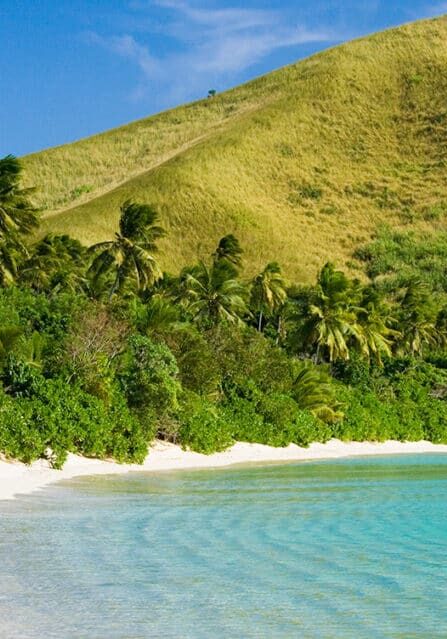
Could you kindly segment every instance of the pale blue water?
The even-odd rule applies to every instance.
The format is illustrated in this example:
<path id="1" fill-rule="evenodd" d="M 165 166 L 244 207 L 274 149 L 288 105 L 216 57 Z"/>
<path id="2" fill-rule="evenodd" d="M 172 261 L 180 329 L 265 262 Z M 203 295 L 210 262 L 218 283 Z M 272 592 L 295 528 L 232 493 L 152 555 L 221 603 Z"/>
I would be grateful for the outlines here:
<path id="1" fill-rule="evenodd" d="M 82 479 L 49 488 L 42 493 L 0 505 L 0 636 L 4 639 L 190 639 L 235 638 L 402 639 L 447 637 L 447 455 L 368 459 L 255 468 Z"/>

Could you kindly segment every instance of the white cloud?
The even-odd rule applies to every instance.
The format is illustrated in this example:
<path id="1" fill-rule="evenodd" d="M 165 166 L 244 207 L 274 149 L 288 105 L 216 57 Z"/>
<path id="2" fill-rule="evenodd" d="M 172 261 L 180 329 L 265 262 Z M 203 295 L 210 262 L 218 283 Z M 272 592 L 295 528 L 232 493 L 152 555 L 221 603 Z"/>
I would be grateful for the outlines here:
<path id="1" fill-rule="evenodd" d="M 237 31 L 245 29 L 250 29 L 258 27 L 267 27 L 277 16 L 277 12 L 266 10 L 253 10 L 237 8 L 210 9 L 194 8 L 183 1 L 171 0 L 158 0 L 155 4 L 162 7 L 180 12 L 193 23 L 209 27 L 220 28 Z"/>
<path id="2" fill-rule="evenodd" d="M 248 34 L 239 35 L 229 34 L 225 37 L 211 43 L 205 43 L 194 52 L 189 61 L 190 67 L 199 72 L 215 72 L 224 74 L 230 72 L 238 72 L 251 66 L 273 51 L 278 49 L 306 43 L 324 40 L 324 36 L 306 33 L 299 30 L 278 30 L 270 33 Z"/>
<path id="3" fill-rule="evenodd" d="M 290 24 L 290 16 L 278 11 L 260 9 L 230 8 L 205 8 L 190 4 L 185 0 L 155 0 L 151 6 L 163 12 L 164 20 L 157 24 L 149 20 L 148 4 L 134 2 L 132 8 L 138 12 L 138 36 L 133 32 L 115 36 L 101 36 L 90 33 L 90 40 L 135 63 L 141 72 L 141 81 L 134 95 L 139 97 L 152 93 L 154 87 L 170 92 L 168 98 L 180 100 L 190 98 L 196 90 L 206 89 L 208 85 L 219 86 L 219 82 L 237 81 L 239 74 L 257 63 L 276 50 L 312 42 L 323 42 L 336 39 L 325 31 L 308 29 L 303 26 Z M 153 40 L 160 35 L 170 39 L 174 45 L 164 56 L 157 53 Z"/>
<path id="4" fill-rule="evenodd" d="M 145 75 L 150 76 L 158 72 L 158 63 L 156 59 L 150 55 L 148 48 L 137 43 L 133 36 L 129 35 L 103 37 L 93 32 L 87 34 L 90 42 L 100 45 L 121 56 L 134 61 Z"/>

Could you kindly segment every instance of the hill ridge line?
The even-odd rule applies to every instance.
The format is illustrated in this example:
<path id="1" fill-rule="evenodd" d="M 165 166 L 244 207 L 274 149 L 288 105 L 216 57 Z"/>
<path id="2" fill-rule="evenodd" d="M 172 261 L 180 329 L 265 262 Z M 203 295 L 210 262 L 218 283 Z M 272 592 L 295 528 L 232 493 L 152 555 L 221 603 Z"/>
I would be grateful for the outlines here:
<path id="1" fill-rule="evenodd" d="M 155 170 L 203 142 L 209 139 L 221 131 L 226 130 L 228 125 L 238 121 L 248 115 L 264 109 L 277 100 L 277 96 L 267 101 L 263 101 L 262 104 L 251 105 L 235 114 L 232 118 L 224 122 L 221 122 L 211 128 L 211 130 L 186 142 L 170 152 L 165 154 L 161 159 L 147 167 L 128 174 L 124 179 L 113 182 L 102 188 L 98 188 L 92 196 L 84 199 L 80 198 L 73 201 L 67 206 L 50 211 L 46 211 L 42 214 L 41 219 L 46 220 L 51 219 L 69 211 L 92 202 L 96 199 L 108 194 L 137 178 L 150 173 Z"/>

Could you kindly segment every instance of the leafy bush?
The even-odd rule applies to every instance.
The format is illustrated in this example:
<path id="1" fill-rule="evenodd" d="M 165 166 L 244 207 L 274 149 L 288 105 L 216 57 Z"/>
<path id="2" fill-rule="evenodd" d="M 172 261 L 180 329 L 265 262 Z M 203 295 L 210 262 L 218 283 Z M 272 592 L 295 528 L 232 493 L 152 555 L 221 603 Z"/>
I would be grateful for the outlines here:
<path id="1" fill-rule="evenodd" d="M 118 377 L 129 406 L 143 422 L 150 421 L 176 410 L 178 406 L 178 397 L 181 387 L 177 378 L 178 374 L 178 368 L 174 356 L 164 344 L 154 343 L 149 338 L 138 335 L 129 337 L 127 350 L 123 355 L 119 371 Z"/>
<path id="2" fill-rule="evenodd" d="M 181 425 L 178 434 L 181 445 L 194 451 L 206 454 L 224 450 L 233 444 L 232 431 L 232 426 L 225 418 L 225 413 L 216 406 L 204 398 L 189 392 L 183 399 L 182 406 L 179 415 Z"/>
<path id="3" fill-rule="evenodd" d="M 234 440 L 255 443 L 264 443 L 267 437 L 263 415 L 257 412 L 257 406 L 253 398 L 249 399 L 235 395 L 222 406 L 226 422 L 231 425 Z"/>
<path id="4" fill-rule="evenodd" d="M 362 388 L 343 389 L 343 398 L 347 405 L 347 409 L 343 421 L 334 426 L 334 435 L 346 441 L 384 441 L 388 439 L 395 439 L 401 441 L 418 441 L 424 439 L 438 443 L 447 442 L 447 402 L 434 396 L 430 385 L 424 386 L 420 379 L 409 374 L 396 377 L 393 386 L 394 399 L 382 399 L 375 393 L 366 391 Z"/>
<path id="5" fill-rule="evenodd" d="M 75 199 L 86 193 L 88 193 L 92 191 L 93 187 L 92 185 L 84 184 L 83 184 L 76 187 L 71 191 L 70 195 L 70 199 Z"/>
<path id="6" fill-rule="evenodd" d="M 258 405 L 258 410 L 264 420 L 267 437 L 265 443 L 275 446 L 286 446 L 292 442 L 302 446 L 306 446 L 313 441 L 326 442 L 331 436 L 331 429 L 315 418 L 308 412 L 300 409 L 295 401 L 290 397 L 286 395 L 275 393 L 263 397 Z"/>
<path id="7" fill-rule="evenodd" d="M 277 393 L 263 395 L 259 390 L 252 387 L 249 395 L 242 397 L 235 394 L 225 404 L 223 408 L 227 422 L 231 423 L 233 436 L 235 440 L 262 444 L 279 447 L 295 443 L 301 446 L 307 446 L 313 441 L 327 441 L 331 436 L 332 430 L 314 417 L 307 410 L 301 410 L 293 399 L 289 396 Z"/>
<path id="8" fill-rule="evenodd" d="M 208 332 L 206 337 L 221 371 L 222 383 L 222 388 L 225 393 L 230 393 L 236 388 L 245 388 L 248 382 L 252 382 L 263 392 L 290 392 L 293 382 L 293 369 L 290 360 L 287 355 L 281 348 L 277 347 L 263 335 L 253 329 L 241 329 L 221 326 L 216 329 Z"/>
<path id="9" fill-rule="evenodd" d="M 221 383 L 221 371 L 217 360 L 210 345 L 202 334 L 194 326 L 184 325 L 173 330 L 164 336 L 164 340 L 176 358 L 179 371 L 179 378 L 183 387 L 196 393 L 210 397 L 219 395 Z"/>
<path id="10" fill-rule="evenodd" d="M 333 432 L 336 437 L 345 441 L 385 441 L 392 438 L 398 428 L 397 416 L 390 405 L 381 401 L 375 394 L 358 389 L 349 390 L 344 388 L 343 398 L 347 407 L 345 412 L 344 419 L 333 426 Z"/>
<path id="11" fill-rule="evenodd" d="M 56 341 L 63 339 L 69 327 L 76 323 L 80 313 L 88 304 L 87 299 L 80 294 L 65 292 L 52 296 L 48 296 L 43 293 L 37 293 L 27 288 L 10 287 L 0 290 L 0 321 L 4 312 L 9 319 L 6 323 L 12 326 L 16 321 L 30 333 L 36 331 L 52 338 Z"/>
<path id="12" fill-rule="evenodd" d="M 25 361 L 12 352 L 7 358 L 4 364 L 1 379 L 10 394 L 15 397 L 30 397 L 33 393 L 36 386 L 41 378 L 40 373 L 31 363 Z"/>
<path id="13" fill-rule="evenodd" d="M 131 414 L 122 397 L 117 393 L 112 406 L 108 407 L 100 400 L 86 393 L 76 385 L 69 385 L 62 380 L 46 380 L 42 378 L 34 383 L 32 395 L 13 399 L 2 392 L 0 399 L 0 449 L 7 455 L 28 463 L 41 457 L 45 457 L 49 448 L 52 452 L 52 457 L 55 467 L 62 467 L 68 452 L 76 452 L 93 457 L 112 457 L 121 462 L 133 461 L 142 462 L 147 452 L 148 441 L 153 434 L 143 428 Z"/>

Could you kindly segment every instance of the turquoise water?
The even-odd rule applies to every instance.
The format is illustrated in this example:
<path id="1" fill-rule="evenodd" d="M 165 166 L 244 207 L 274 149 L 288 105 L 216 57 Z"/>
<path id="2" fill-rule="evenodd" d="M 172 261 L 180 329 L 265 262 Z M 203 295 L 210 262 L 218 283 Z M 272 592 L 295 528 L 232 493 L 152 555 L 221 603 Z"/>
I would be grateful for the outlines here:
<path id="1" fill-rule="evenodd" d="M 82 479 L 60 484 L 35 495 L 0 504 L 0 634 L 3 639 L 188 639 L 235 638 L 402 639 L 447 637 L 447 455 L 363 459 L 280 466 Z"/>

